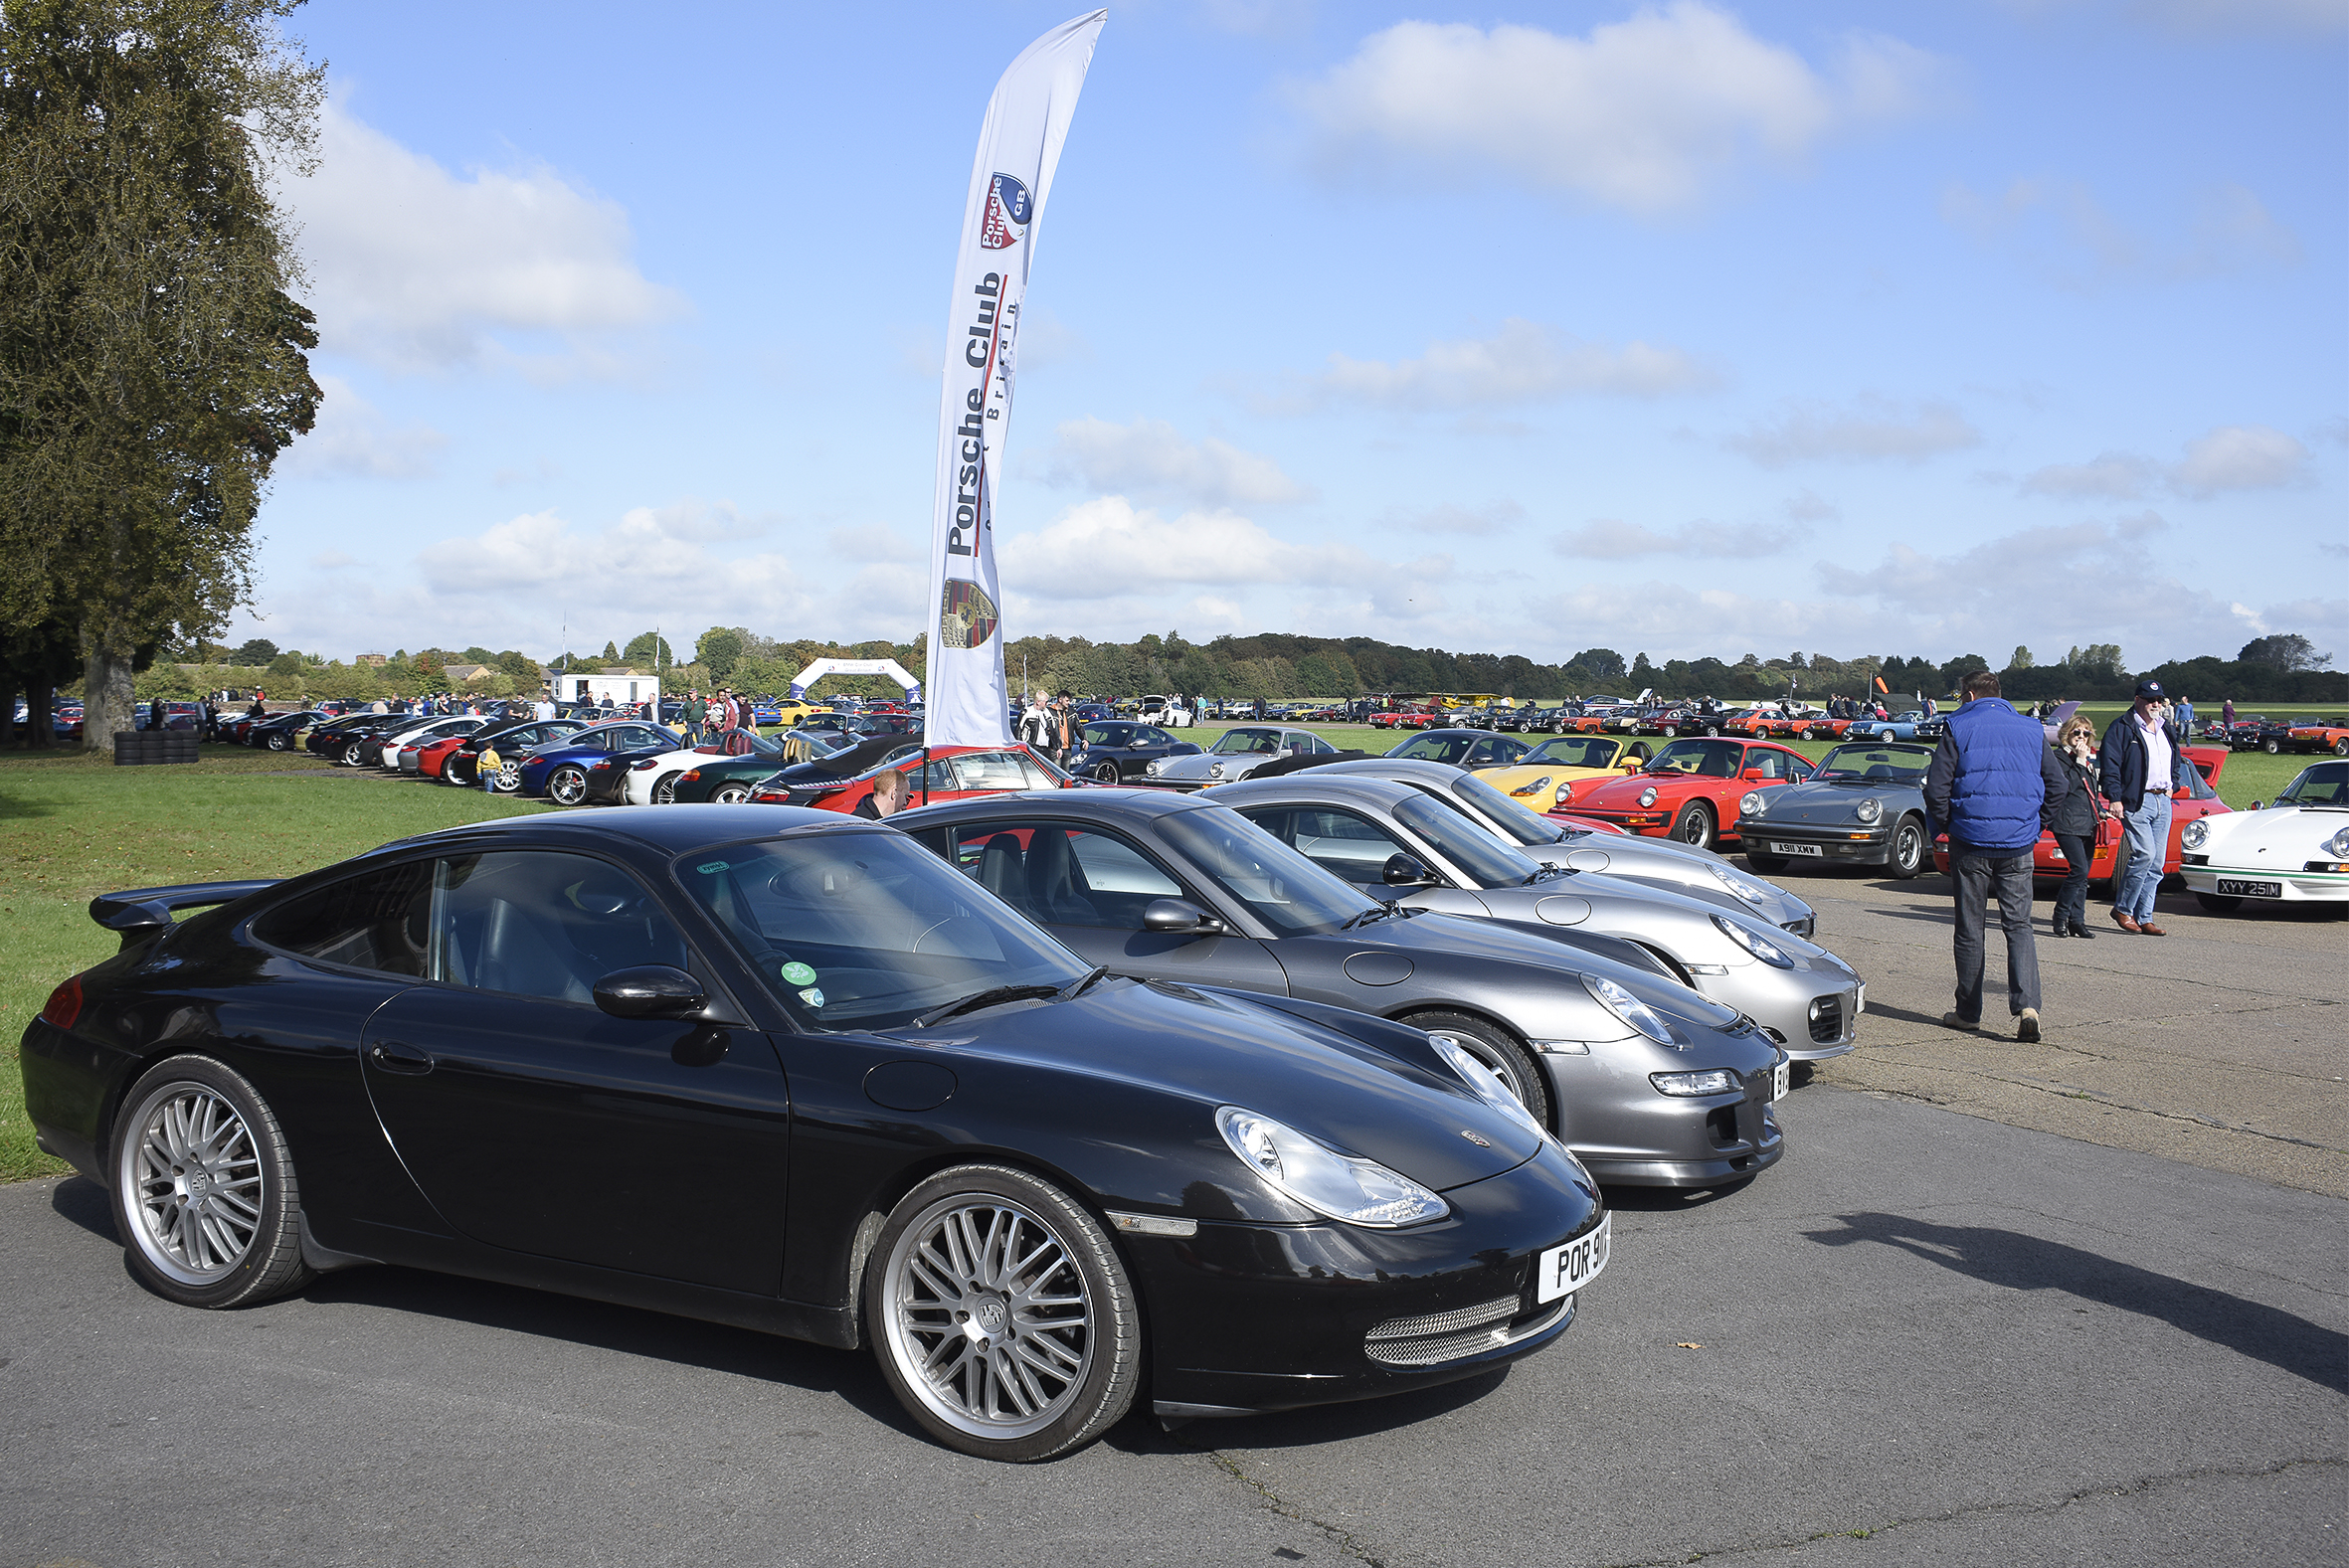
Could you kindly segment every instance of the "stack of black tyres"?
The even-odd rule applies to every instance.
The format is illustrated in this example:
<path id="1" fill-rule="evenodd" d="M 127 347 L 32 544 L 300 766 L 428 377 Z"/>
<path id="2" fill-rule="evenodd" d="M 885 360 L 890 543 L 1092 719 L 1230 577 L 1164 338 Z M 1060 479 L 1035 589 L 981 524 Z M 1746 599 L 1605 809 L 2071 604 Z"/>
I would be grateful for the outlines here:
<path id="1" fill-rule="evenodd" d="M 195 763 L 198 759 L 199 735 L 193 730 L 115 732 L 113 758 L 114 767 Z"/>

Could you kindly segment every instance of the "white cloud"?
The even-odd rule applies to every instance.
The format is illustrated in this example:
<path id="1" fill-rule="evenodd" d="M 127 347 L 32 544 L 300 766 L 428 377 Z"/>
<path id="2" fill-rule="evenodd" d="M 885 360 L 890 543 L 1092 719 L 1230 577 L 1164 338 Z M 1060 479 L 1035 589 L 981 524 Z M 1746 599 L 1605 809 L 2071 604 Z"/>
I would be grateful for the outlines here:
<path id="1" fill-rule="evenodd" d="M 1282 541 L 1251 520 L 1227 510 L 1191 511 L 1170 518 L 1136 508 L 1120 495 L 1079 504 L 1039 531 L 1002 538 L 999 547 L 1003 581 L 1027 586 L 1034 600 L 1076 601 L 1112 599 L 1148 584 L 1154 602 L 1182 587 L 1235 588 L 1266 586 L 1326 591 L 1360 605 L 1363 613 L 1392 617 L 1423 614 L 1440 602 L 1436 586 L 1453 574 L 1450 555 L 1428 555 L 1409 562 L 1386 562 L 1349 544 L 1301 546 Z"/>
<path id="2" fill-rule="evenodd" d="M 2203 499 L 2226 490 L 2277 488 L 2302 482 L 2307 476 L 2309 450 L 2294 437 L 2262 426 L 2219 427 L 2188 444 L 2186 458 L 2170 470 L 2170 483 L 2183 494 Z"/>
<path id="3" fill-rule="evenodd" d="M 1666 531 L 1613 519 L 1595 519 L 1584 526 L 1555 536 L 1550 545 L 1555 554 L 1574 559 L 1619 560 L 1655 555 L 1677 555 L 1708 559 L 1752 559 L 1780 554 L 1808 531 L 1798 527 L 1760 527 L 1717 524 L 1702 519 Z"/>
<path id="4" fill-rule="evenodd" d="M 299 478 L 335 478 L 344 477 L 406 479 L 430 477 L 434 471 L 432 456 L 448 443 L 449 436 L 420 423 L 394 430 L 378 410 L 340 378 L 322 374 L 315 377 L 323 395 L 315 429 L 295 440 L 274 466 L 277 473 Z"/>
<path id="5" fill-rule="evenodd" d="M 1061 423 L 1042 464 L 1049 483 L 1155 498 L 1172 498 L 1206 507 L 1286 502 L 1309 499 L 1314 492 L 1286 475 L 1272 458 L 1241 450 L 1219 439 L 1185 440 L 1168 421 L 1139 420 L 1123 426 L 1088 418 Z"/>
<path id="6" fill-rule="evenodd" d="M 919 561 L 922 557 L 921 549 L 888 525 L 876 523 L 835 528 L 829 532 L 826 543 L 830 553 L 844 560 L 872 564 L 898 564 Z"/>
<path id="7" fill-rule="evenodd" d="M 1841 509 L 1807 488 L 1783 502 L 1781 510 L 1790 521 L 1804 523 L 1834 520 L 1841 517 Z"/>
<path id="8" fill-rule="evenodd" d="M 1295 92 L 1326 166 L 1431 165 L 1442 169 L 1495 170 L 1536 190 L 1567 193 L 1646 215 L 1692 206 L 1741 167 L 1755 161 L 1788 162 L 1852 125 L 1915 113 L 1931 93 L 1936 64 L 1919 50 L 1880 35 L 1851 35 L 1825 71 L 1785 46 L 1757 39 L 1732 14 L 1697 0 L 1677 0 L 1571 38 L 1529 26 L 1402 23 L 1366 38 L 1354 57 Z"/>
<path id="9" fill-rule="evenodd" d="M 1895 460 L 1917 462 L 1938 454 L 1979 444 L 1982 437 L 1954 407 L 1942 402 L 1924 401 L 1911 410 L 1876 397 L 1863 397 L 1845 411 L 1814 403 L 1796 403 L 1773 420 L 1753 424 L 1744 434 L 1726 438 L 1723 443 L 1769 468 L 1804 460 L 1845 461 Z"/>
<path id="10" fill-rule="evenodd" d="M 1267 412 L 1297 412 L 1338 402 L 1355 402 L 1405 410 L 1479 408 L 1544 401 L 1577 394 L 1653 397 L 1708 389 L 1717 384 L 1717 375 L 1681 350 L 1636 341 L 1618 348 L 1579 339 L 1550 326 L 1512 316 L 1490 337 L 1432 342 L 1421 357 L 1393 361 L 1359 360 L 1334 351 L 1325 371 L 1277 398 L 1260 401 Z"/>
<path id="11" fill-rule="evenodd" d="M 1525 517 L 1525 508 L 1514 500 L 1502 499 L 1474 507 L 1456 504 L 1443 504 L 1430 507 L 1391 509 L 1382 519 L 1383 525 L 1400 532 L 1473 537 L 1493 537 L 1509 530 Z"/>
<path id="12" fill-rule="evenodd" d="M 2257 194 L 2236 183 L 2219 184 L 2195 193 L 2190 213 L 2173 217 L 2162 234 L 2144 235 L 2107 210 L 2081 182 L 2055 178 L 2020 178 L 1994 198 L 1958 183 L 1945 189 L 1939 205 L 1943 219 L 1985 246 L 2012 247 L 2055 284 L 2079 290 L 2131 276 L 2168 281 L 2234 274 L 2264 265 L 2296 265 L 2302 258 L 2301 246 L 2291 230 L 2273 217 Z"/>
<path id="13" fill-rule="evenodd" d="M 426 548 L 415 558 L 428 588 L 437 595 L 488 594 L 551 589 L 648 606 L 649 614 L 665 604 L 682 609 L 759 594 L 801 595 L 800 582 L 784 556 L 766 555 L 719 563 L 705 545 L 761 532 L 765 525 L 742 518 L 730 504 L 685 499 L 665 506 L 632 508 L 615 524 L 593 535 L 579 532 L 552 510 L 519 515 L 475 534 L 443 540 Z"/>
<path id="14" fill-rule="evenodd" d="M 617 371 L 623 365 L 614 337 L 674 318 L 686 308 L 681 295 L 642 276 L 632 256 L 632 241 L 626 211 L 541 165 L 505 172 L 477 168 L 461 178 L 362 122 L 337 99 L 324 108 L 316 174 L 286 181 L 282 194 L 299 218 L 323 346 L 403 371 L 439 371 L 485 363 L 511 363 L 546 379 Z M 548 338 L 562 345 L 559 354 L 545 351 Z"/>
<path id="15" fill-rule="evenodd" d="M 2157 466 L 2145 458 L 2123 452 L 2106 452 L 2083 464 L 2057 464 L 2044 466 L 2027 475 L 2020 484 L 2023 491 L 2061 498 L 2140 499 L 2158 476 Z"/>

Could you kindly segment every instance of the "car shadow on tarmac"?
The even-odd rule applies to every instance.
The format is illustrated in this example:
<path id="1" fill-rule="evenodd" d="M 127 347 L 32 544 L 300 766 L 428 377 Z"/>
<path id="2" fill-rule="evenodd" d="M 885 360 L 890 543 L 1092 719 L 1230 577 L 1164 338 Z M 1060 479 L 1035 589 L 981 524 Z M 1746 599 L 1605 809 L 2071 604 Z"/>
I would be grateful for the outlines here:
<path id="1" fill-rule="evenodd" d="M 1993 1285 L 2019 1290 L 2062 1290 L 2078 1298 L 2147 1316 L 2339 1393 L 2349 1394 L 2349 1336 L 2271 1307 L 2025 1233 L 1988 1227 L 1943 1225 L 1890 1213 L 1862 1213 L 1837 1216 L 1846 1229 L 1802 1233 L 1826 1247 L 1875 1241 Z"/>

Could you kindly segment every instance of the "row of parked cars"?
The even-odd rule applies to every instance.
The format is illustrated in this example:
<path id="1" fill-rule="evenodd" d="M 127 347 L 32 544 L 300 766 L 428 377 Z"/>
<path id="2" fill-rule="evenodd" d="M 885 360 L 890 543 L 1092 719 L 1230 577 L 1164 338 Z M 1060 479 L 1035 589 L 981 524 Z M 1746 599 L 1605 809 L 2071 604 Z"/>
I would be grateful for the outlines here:
<path id="1" fill-rule="evenodd" d="M 2235 751 L 2256 750 L 2272 755 L 2283 753 L 2328 753 L 2337 757 L 2349 757 L 2349 716 L 2276 718 L 2240 714 L 2233 722 L 2215 721 L 2203 728 L 2200 738 Z"/>

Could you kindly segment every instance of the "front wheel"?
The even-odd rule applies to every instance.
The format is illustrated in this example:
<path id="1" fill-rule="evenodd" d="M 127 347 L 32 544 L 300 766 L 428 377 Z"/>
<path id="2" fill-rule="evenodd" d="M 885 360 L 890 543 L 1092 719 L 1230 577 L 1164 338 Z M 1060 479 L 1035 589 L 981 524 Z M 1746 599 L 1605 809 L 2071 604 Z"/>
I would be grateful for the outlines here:
<path id="1" fill-rule="evenodd" d="M 1672 830 L 1673 836 L 1679 841 L 1698 848 L 1711 850 L 1714 846 L 1717 834 L 1717 827 L 1713 807 L 1704 800 L 1693 800 L 1687 805 Z"/>
<path id="2" fill-rule="evenodd" d="M 2240 896 L 2226 896 L 2209 893 L 2196 893 L 2197 900 L 2203 908 L 2214 913 L 2224 914 L 2233 913 L 2239 910 L 2244 902 Z"/>
<path id="3" fill-rule="evenodd" d="M 116 1126 L 112 1164 L 114 1215 L 132 1272 L 158 1294 L 186 1306 L 222 1309 L 255 1304 L 299 1288 L 312 1277 L 300 1256 L 298 1196 L 290 1154 L 274 1117 L 249 1081 L 215 1059 L 191 1055 L 168 1059 L 145 1074 L 131 1090 Z"/>
<path id="4" fill-rule="evenodd" d="M 1922 870 L 1926 855 L 1924 826 L 1915 817 L 1904 817 L 1897 827 L 1888 864 L 1891 876 L 1898 880 L 1914 879 Z"/>
<path id="5" fill-rule="evenodd" d="M 2274 739 L 2268 739 L 2262 743 L 2262 750 L 2269 755 L 2277 755 L 2280 751 L 2280 742 Z"/>
<path id="6" fill-rule="evenodd" d="M 1403 1021 L 1426 1032 L 1450 1037 L 1482 1064 L 1544 1128 L 1551 1125 L 1549 1097 L 1542 1073 L 1532 1054 L 1504 1030 L 1479 1018 L 1448 1012 L 1419 1013 Z"/>
<path id="7" fill-rule="evenodd" d="M 1138 1394 L 1142 1371 L 1142 1332 L 1136 1296 L 1107 1234 L 1090 1213 L 1057 1188 L 1016 1168 L 982 1164 L 947 1169 L 918 1185 L 898 1203 L 875 1246 L 863 1289 L 864 1320 L 885 1378 L 908 1414 L 936 1440 L 970 1455 L 1015 1463 L 1050 1459 L 1095 1441 L 1127 1413 Z"/>

